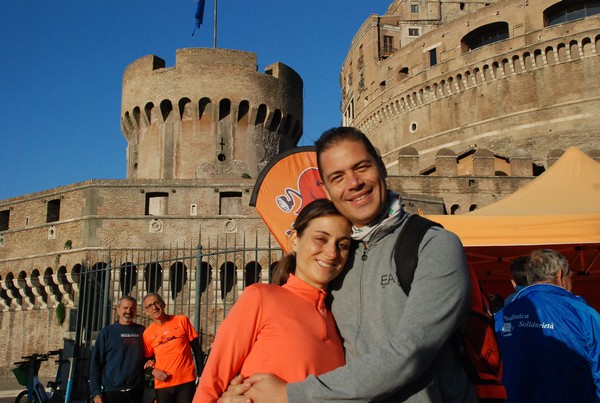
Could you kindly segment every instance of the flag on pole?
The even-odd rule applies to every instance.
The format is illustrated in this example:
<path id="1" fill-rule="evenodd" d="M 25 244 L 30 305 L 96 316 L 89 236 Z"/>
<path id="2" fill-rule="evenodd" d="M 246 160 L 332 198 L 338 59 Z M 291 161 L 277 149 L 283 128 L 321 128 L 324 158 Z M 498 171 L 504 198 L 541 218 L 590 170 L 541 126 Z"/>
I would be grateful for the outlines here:
<path id="1" fill-rule="evenodd" d="M 301 209 L 314 200 L 326 197 L 316 163 L 316 152 L 313 146 L 295 147 L 283 153 L 262 170 L 256 182 L 250 202 L 250 206 L 254 206 L 276 240 L 287 254 L 290 250 L 288 239 L 294 222 Z"/>
<path id="2" fill-rule="evenodd" d="M 196 22 L 194 31 L 192 35 L 192 37 L 195 33 L 196 29 L 200 28 L 200 27 L 203 22 L 204 11 L 205 5 L 205 0 L 198 0 L 198 3 L 195 15 L 195 18 Z"/>

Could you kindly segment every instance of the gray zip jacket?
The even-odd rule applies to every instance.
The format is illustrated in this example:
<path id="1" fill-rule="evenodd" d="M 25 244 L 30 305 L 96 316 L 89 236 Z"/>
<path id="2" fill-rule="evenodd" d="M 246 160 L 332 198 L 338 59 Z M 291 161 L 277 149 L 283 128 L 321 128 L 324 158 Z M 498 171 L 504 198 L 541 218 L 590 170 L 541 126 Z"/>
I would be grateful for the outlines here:
<path id="1" fill-rule="evenodd" d="M 346 365 L 320 376 L 310 376 L 303 382 L 287 384 L 287 394 L 290 402 L 340 402 L 344 401 L 363 402 L 476 402 L 475 391 L 459 361 L 456 351 L 450 344 L 450 338 L 464 325 L 470 306 L 470 279 L 462 244 L 456 235 L 440 228 L 430 228 L 419 246 L 419 258 L 409 297 L 405 295 L 398 283 L 393 254 L 397 237 L 408 216 L 406 213 L 399 223 L 381 227 L 368 244 L 357 242 L 356 249 L 347 269 L 330 286 L 332 293 L 332 309 L 346 349 Z"/>

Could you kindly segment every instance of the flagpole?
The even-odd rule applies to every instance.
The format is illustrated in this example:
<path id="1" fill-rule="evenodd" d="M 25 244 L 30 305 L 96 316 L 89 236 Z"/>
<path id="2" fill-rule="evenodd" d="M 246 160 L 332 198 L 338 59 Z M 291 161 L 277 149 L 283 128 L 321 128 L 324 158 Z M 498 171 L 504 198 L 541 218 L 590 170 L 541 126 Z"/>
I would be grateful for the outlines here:
<path id="1" fill-rule="evenodd" d="M 213 47 L 216 48 L 217 46 L 217 6 L 218 0 L 214 0 L 214 38 Z"/>

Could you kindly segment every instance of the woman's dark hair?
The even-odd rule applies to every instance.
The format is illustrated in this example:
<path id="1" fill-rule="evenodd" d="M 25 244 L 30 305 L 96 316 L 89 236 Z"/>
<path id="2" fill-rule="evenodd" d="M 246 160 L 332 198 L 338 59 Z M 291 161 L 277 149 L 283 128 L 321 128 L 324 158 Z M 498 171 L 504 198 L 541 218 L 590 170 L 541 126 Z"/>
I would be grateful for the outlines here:
<path id="1" fill-rule="evenodd" d="M 327 199 L 317 199 L 312 202 L 302 209 L 298 215 L 292 227 L 296 232 L 298 237 L 301 237 L 311 221 L 316 218 L 331 216 L 343 216 L 335 207 L 333 203 Z M 273 271 L 272 278 L 272 284 L 282 285 L 286 283 L 290 273 L 295 273 L 296 265 L 296 257 L 294 253 L 289 253 L 280 260 Z"/>

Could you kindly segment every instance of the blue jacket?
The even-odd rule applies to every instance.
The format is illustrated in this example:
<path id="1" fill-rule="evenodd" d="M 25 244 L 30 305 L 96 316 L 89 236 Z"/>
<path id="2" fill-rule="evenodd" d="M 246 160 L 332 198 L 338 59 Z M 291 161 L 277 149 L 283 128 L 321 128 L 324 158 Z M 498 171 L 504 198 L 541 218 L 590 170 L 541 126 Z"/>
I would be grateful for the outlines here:
<path id="1" fill-rule="evenodd" d="M 506 387 L 508 396 L 507 402 L 600 402 L 600 315 L 582 299 L 560 287 L 549 284 L 535 284 L 521 290 L 513 301 L 496 314 L 496 327 L 503 363 L 503 381 Z"/>
<path id="2" fill-rule="evenodd" d="M 517 285 L 514 289 L 515 291 L 507 297 L 506 298 L 504 302 L 504 305 L 506 305 L 511 302 L 513 301 L 516 296 L 521 290 L 525 288 L 525 286 Z"/>

